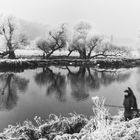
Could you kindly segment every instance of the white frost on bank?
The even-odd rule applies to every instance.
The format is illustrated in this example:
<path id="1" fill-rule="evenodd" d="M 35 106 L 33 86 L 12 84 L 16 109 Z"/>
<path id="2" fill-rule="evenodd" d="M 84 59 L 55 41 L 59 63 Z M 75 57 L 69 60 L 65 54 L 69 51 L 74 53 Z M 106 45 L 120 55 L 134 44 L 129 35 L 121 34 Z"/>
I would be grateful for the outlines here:
<path id="1" fill-rule="evenodd" d="M 43 55 L 43 51 L 35 49 L 25 49 L 27 50 L 21 49 L 17 49 L 15 52 L 16 55 L 19 56 L 42 56 Z M 61 51 L 58 51 L 58 50 L 54 52 L 53 55 L 58 56 L 68 55 L 69 51 L 65 50 Z M 74 52 L 70 55 L 73 56 L 79 56 L 79 53 L 78 52 Z"/>

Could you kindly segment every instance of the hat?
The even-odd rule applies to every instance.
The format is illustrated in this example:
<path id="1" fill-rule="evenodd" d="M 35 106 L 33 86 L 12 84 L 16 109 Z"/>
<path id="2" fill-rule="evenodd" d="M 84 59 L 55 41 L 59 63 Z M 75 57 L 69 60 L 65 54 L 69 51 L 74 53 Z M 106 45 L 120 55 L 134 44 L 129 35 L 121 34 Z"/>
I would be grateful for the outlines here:
<path id="1" fill-rule="evenodd" d="M 128 90 L 123 91 L 129 93 L 129 90 Z"/>

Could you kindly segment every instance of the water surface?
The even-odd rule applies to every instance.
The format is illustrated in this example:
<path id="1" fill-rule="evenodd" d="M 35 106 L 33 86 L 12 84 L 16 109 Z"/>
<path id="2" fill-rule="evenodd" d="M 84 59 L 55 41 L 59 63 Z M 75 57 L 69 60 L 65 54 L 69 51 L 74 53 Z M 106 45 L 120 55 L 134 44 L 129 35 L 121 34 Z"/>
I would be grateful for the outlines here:
<path id="1" fill-rule="evenodd" d="M 109 70 L 99 70 L 91 68 L 79 67 L 58 67 L 50 66 L 52 67 L 40 68 L 33 70 L 26 70 L 22 73 L 4 72 L 0 72 L 0 131 L 1 131 L 10 124 L 16 124 L 16 122 L 22 122 L 27 119 L 32 120 L 35 116 L 39 116 L 43 119 L 47 118 L 49 114 L 53 113 L 54 114 L 66 116 L 71 112 L 81 113 L 87 116 L 93 115 L 92 110 L 92 102 L 91 97 L 96 96 L 102 97 L 106 98 L 106 105 L 122 106 L 124 95 L 124 91 L 129 85 L 133 90 L 137 99 L 138 106 L 140 106 L 140 68 L 129 69 Z M 120 107 L 108 107 L 112 115 L 116 115 Z"/>

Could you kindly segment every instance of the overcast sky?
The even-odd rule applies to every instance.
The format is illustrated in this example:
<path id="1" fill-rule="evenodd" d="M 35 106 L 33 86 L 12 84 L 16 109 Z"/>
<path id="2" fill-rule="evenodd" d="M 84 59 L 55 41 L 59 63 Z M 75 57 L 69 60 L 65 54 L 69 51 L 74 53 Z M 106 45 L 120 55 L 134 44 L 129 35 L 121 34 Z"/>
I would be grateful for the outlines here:
<path id="1" fill-rule="evenodd" d="M 43 23 L 48 24 L 57 24 L 63 22 L 68 22 L 73 23 L 81 19 L 84 19 L 94 23 L 95 27 L 101 32 L 108 35 L 112 34 L 116 36 L 133 38 L 137 37 L 140 32 L 140 0 L 0 0 L 0 12 L 6 13 L 10 13 L 14 15 L 23 19 L 35 22 Z"/>

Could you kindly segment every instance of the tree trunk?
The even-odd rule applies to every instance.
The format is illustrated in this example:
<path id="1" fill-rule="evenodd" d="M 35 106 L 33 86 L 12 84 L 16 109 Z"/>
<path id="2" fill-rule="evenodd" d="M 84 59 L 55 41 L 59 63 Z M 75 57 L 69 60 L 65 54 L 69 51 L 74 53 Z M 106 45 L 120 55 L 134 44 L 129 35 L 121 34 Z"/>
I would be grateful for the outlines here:
<path id="1" fill-rule="evenodd" d="M 78 53 L 80 53 L 80 58 L 82 59 L 86 59 L 86 51 L 82 51 Z"/>
<path id="2" fill-rule="evenodd" d="M 8 54 L 9 54 L 8 58 L 11 59 L 15 59 L 16 58 L 15 53 L 11 42 L 11 38 L 9 41 L 8 39 L 7 46 L 9 49 Z"/>
<path id="3" fill-rule="evenodd" d="M 70 55 L 73 51 L 74 50 L 70 50 L 68 55 L 66 56 L 69 57 Z"/>
<path id="4" fill-rule="evenodd" d="M 47 58 L 46 57 L 44 52 L 43 55 L 43 59 Z"/>
<path id="5" fill-rule="evenodd" d="M 47 59 L 53 54 L 54 50 L 53 49 L 50 53 L 46 54 L 46 57 Z"/>
<path id="6" fill-rule="evenodd" d="M 8 58 L 11 59 L 15 59 L 16 58 L 15 53 L 14 51 L 9 51 L 9 55 Z"/>

